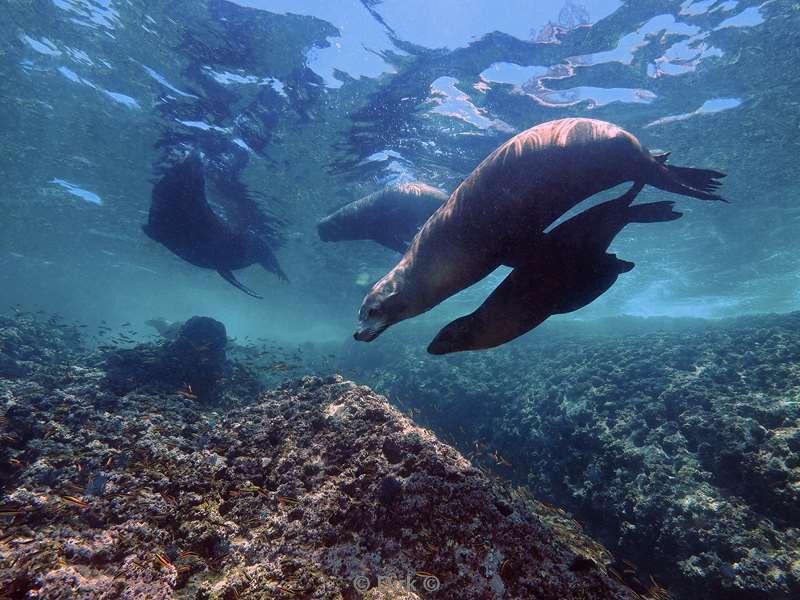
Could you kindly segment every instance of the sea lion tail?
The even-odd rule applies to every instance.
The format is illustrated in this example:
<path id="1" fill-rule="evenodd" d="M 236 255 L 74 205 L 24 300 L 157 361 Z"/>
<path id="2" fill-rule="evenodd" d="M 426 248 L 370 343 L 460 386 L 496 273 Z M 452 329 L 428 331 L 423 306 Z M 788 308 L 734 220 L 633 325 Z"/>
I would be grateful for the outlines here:
<path id="1" fill-rule="evenodd" d="M 667 169 L 680 180 L 684 183 L 695 189 L 707 192 L 714 192 L 722 184 L 718 179 L 724 178 L 726 174 L 713 170 L 707 169 L 699 169 L 667 165 Z"/>
<path id="2" fill-rule="evenodd" d="M 673 210 L 674 206 L 674 202 L 668 201 L 661 201 L 650 203 L 640 204 L 628 207 L 626 211 L 626 221 L 629 223 L 646 223 L 663 222 L 675 220 L 681 217 L 682 213 Z"/>

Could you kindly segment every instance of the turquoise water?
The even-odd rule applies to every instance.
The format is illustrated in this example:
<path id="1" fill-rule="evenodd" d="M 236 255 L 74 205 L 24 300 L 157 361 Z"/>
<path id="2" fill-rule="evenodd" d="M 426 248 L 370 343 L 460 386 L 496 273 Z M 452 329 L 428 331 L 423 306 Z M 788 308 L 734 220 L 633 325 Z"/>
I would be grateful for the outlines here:
<path id="1" fill-rule="evenodd" d="M 216 423 L 226 411 L 257 402 L 260 392 L 289 378 L 338 374 L 371 387 L 480 467 L 577 516 L 589 535 L 611 549 L 627 586 L 663 598 L 618 560 L 632 558 L 680 599 L 795 599 L 800 588 L 797 518 L 800 495 L 800 367 L 797 176 L 800 151 L 800 3 L 783 0 L 56 0 L 3 0 L 0 39 L 0 372 L 4 444 L 0 449 L 3 524 L 19 528 L 19 491 L 29 485 L 46 419 L 54 419 L 48 397 L 124 397 L 128 418 L 137 422 L 138 392 L 157 408 L 160 394 Z M 654 153 L 670 152 L 670 164 L 726 172 L 719 193 L 729 202 L 708 202 L 645 186 L 636 203 L 673 201 L 681 219 L 625 226 L 608 250 L 636 266 L 585 308 L 552 317 L 541 328 L 495 350 L 440 357 L 426 354 L 426 346 L 445 324 L 476 309 L 510 272 L 506 265 L 430 310 L 397 324 L 368 345 L 352 339 L 363 297 L 398 262 L 397 239 L 336 241 L 317 223 L 360 197 L 412 182 L 449 194 L 497 147 L 530 127 L 570 116 L 609 121 L 632 133 Z M 233 273 L 250 296 L 209 268 L 191 264 L 144 232 L 167 180 L 200 164 L 211 218 L 244 236 L 260 256 Z M 183 357 L 173 344 L 179 325 L 194 315 L 213 317 L 193 322 L 216 350 L 209 359 L 206 341 Z M 192 238 L 203 220 L 192 212 L 173 229 L 210 255 L 211 241 Z M 628 189 L 621 185 L 597 194 L 558 218 L 557 224 Z M 42 385 L 34 428 L 20 391 Z M 383 215 L 377 230 L 399 227 L 400 217 Z M 4 562 L 3 582 L 18 577 Z M 168 188 L 167 199 L 179 198 L 179 186 Z M 110 419 L 113 403 L 96 410 Z M 175 181 L 197 184 L 188 174 Z"/>
<path id="2" fill-rule="evenodd" d="M 174 321 L 195 314 L 215 314 L 235 333 L 254 332 L 297 342 L 340 339 L 352 333 L 360 300 L 371 284 L 395 265 L 397 254 L 369 242 L 322 243 L 316 235 L 315 222 L 339 206 L 396 181 L 422 181 L 449 192 L 493 149 L 517 132 L 544 121 L 572 115 L 613 121 L 635 134 L 650 148 L 671 151 L 674 164 L 713 168 L 729 173 L 722 191 L 731 204 L 706 203 L 647 189 L 641 198 L 677 200 L 683 219 L 657 226 L 630 225 L 615 241 L 611 249 L 638 265 L 601 298 L 569 319 L 623 314 L 716 317 L 797 308 L 796 246 L 797 64 L 799 6 L 790 2 L 513 2 L 501 9 L 488 2 L 419 4 L 414 2 L 225 2 L 11 1 L 2 25 L 2 190 L 4 232 L 0 242 L 0 303 L 43 307 L 86 322 L 144 320 L 158 315 Z M 142 234 L 152 186 L 171 151 L 188 147 L 201 148 L 211 163 L 211 177 L 231 176 L 251 194 L 250 220 L 270 229 L 277 257 L 292 283 L 286 285 L 256 266 L 239 272 L 238 279 L 267 298 L 260 302 L 242 295 L 212 272 L 188 265 Z M 474 308 L 503 276 L 501 271 L 420 318 L 440 323 Z"/>

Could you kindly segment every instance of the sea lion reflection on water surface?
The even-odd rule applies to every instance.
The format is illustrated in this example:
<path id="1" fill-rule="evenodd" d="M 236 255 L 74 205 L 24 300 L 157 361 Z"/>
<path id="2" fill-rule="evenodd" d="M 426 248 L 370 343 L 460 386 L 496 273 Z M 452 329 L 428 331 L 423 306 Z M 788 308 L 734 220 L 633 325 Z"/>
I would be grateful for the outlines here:
<path id="1" fill-rule="evenodd" d="M 353 337 L 362 341 L 371 341 L 391 325 L 429 310 L 447 298 L 482 279 L 501 265 L 516 267 L 527 263 L 534 257 L 544 237 L 544 230 L 566 212 L 588 197 L 628 181 L 634 181 L 684 195 L 707 200 L 723 200 L 715 192 L 724 174 L 716 171 L 666 165 L 667 155 L 652 155 L 633 135 L 610 123 L 591 119 L 576 118 L 547 122 L 522 132 L 501 146 L 482 162 L 420 230 L 400 262 L 372 288 L 363 301 L 359 314 L 359 326 Z"/>

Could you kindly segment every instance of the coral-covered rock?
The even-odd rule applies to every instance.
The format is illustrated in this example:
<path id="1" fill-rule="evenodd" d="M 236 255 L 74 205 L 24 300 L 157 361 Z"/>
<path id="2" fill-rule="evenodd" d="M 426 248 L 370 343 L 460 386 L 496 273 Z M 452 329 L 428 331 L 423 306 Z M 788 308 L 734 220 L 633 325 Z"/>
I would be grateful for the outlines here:
<path id="1" fill-rule="evenodd" d="M 391 407 L 386 399 L 340 378 L 305 378 L 221 416 L 210 407 L 186 404 L 179 396 L 135 393 L 120 397 L 102 387 L 106 373 L 98 369 L 81 369 L 54 387 L 0 379 L 0 407 L 5 429 L 21 433 L 7 458 L 17 466 L 2 473 L 6 525 L 0 548 L 0 587 L 13 597 L 156 598 L 230 599 L 240 597 L 344 599 L 423 598 L 615 599 L 634 598 L 633 592 L 610 577 L 605 567 L 612 557 L 562 514 L 493 481 L 456 451 Z"/>
<path id="2" fill-rule="evenodd" d="M 800 400 L 800 313 L 780 316 L 751 317 L 714 323 L 699 321 L 615 321 L 613 333 L 557 325 L 493 351 L 433 359 L 426 358 L 417 331 L 382 348 L 392 360 L 361 375 L 361 379 L 392 398 L 399 398 L 409 412 L 479 460 L 510 478 L 528 482 L 542 498 L 565 507 L 587 524 L 587 529 L 622 558 L 631 559 L 682 598 L 719 600 L 788 599 L 800 597 Z M 351 359 L 354 370 L 364 363 L 357 353 Z M 630 582 L 625 563 L 617 568 Z"/>
<path id="3" fill-rule="evenodd" d="M 107 371 L 106 385 L 118 394 L 125 394 L 135 390 L 161 391 L 166 390 L 173 391 L 180 390 L 190 399 L 198 398 L 204 401 L 214 399 L 217 388 L 226 371 L 226 353 L 227 339 L 225 327 L 222 323 L 208 317 L 195 316 L 180 326 L 174 339 L 154 344 L 143 344 L 131 349 L 116 350 L 107 356 L 105 367 Z"/>

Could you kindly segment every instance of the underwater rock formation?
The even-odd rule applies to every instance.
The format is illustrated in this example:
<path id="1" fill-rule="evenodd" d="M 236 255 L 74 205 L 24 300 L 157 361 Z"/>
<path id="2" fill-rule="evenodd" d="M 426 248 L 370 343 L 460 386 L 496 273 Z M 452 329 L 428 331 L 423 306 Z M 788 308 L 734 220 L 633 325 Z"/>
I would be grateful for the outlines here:
<path id="1" fill-rule="evenodd" d="M 453 449 L 391 407 L 383 397 L 340 378 L 306 378 L 252 400 L 252 404 L 221 415 L 212 407 L 186 402 L 177 395 L 130 393 L 121 397 L 104 389 L 105 371 L 73 364 L 48 379 L 0 380 L 0 428 L 13 439 L 0 449 L 3 533 L 0 543 L 0 589 L 13 598 L 151 598 L 231 599 L 252 597 L 325 599 L 386 598 L 523 598 L 552 599 L 633 598 L 635 594 L 606 575 L 608 552 L 585 536 L 571 519 L 493 481 Z"/>
<path id="2" fill-rule="evenodd" d="M 458 447 L 510 479 L 530 484 L 539 497 L 564 507 L 586 524 L 587 530 L 623 559 L 632 559 L 681 599 L 770 600 L 800 598 L 800 402 L 798 396 L 800 365 L 800 313 L 710 322 L 696 321 L 652 327 L 642 320 L 634 327 L 611 324 L 623 334 L 585 333 L 587 326 L 553 326 L 516 343 L 489 352 L 430 360 L 414 347 L 420 332 L 382 346 L 386 362 L 362 373 L 359 379 L 393 398 L 400 398 L 406 410 Z M 509 465 L 495 458 L 496 450 Z M 357 354 L 351 363 L 363 364 Z"/>
<path id="3" fill-rule="evenodd" d="M 63 323 L 59 316 L 53 316 L 46 320 L 36 320 L 32 314 L 19 311 L 15 318 L 0 317 L 0 378 L 15 378 L 27 376 L 41 364 L 53 361 L 68 360 L 84 350 L 78 328 Z"/>
<path id="4" fill-rule="evenodd" d="M 107 355 L 105 367 L 107 371 L 105 385 L 120 395 L 139 389 L 176 391 L 180 389 L 186 398 L 208 400 L 214 397 L 216 389 L 226 370 L 226 354 L 227 338 L 225 326 L 212 318 L 195 316 L 180 326 L 174 340 L 155 344 L 143 344 L 135 348 L 117 350 Z"/>

